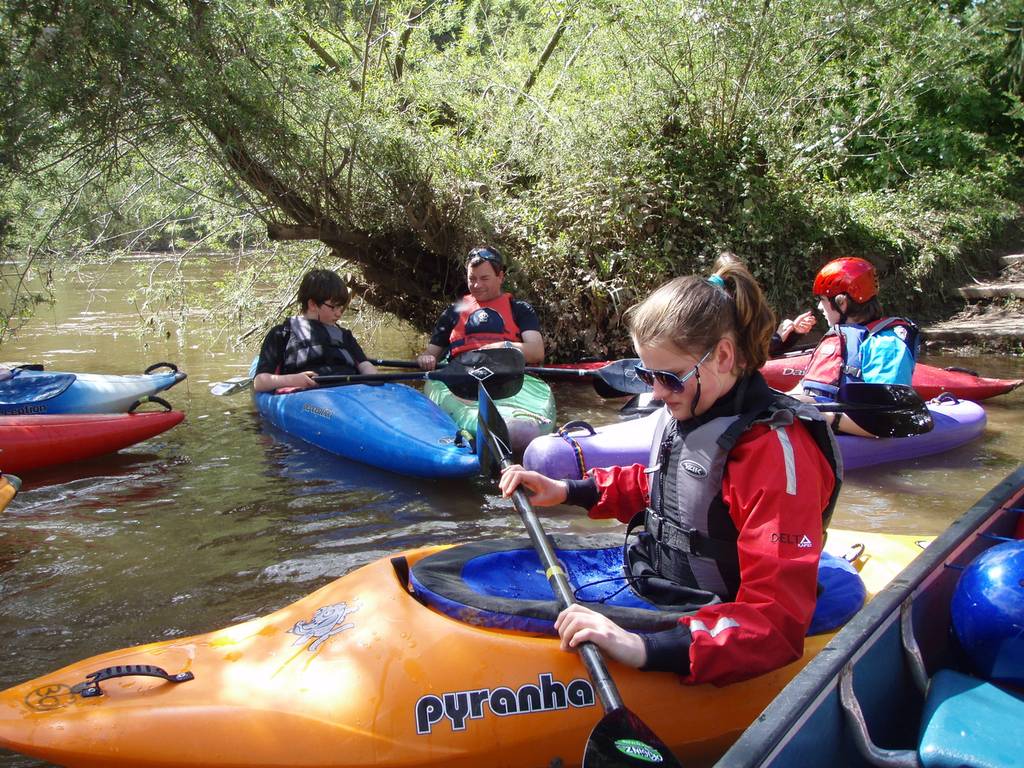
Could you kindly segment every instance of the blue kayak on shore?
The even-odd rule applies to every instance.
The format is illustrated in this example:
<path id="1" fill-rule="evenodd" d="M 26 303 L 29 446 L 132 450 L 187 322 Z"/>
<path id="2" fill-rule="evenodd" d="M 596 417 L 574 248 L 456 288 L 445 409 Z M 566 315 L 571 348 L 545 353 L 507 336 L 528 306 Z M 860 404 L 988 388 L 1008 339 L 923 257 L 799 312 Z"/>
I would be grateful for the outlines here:
<path id="1" fill-rule="evenodd" d="M 2 372 L 0 380 L 0 415 L 115 413 L 128 412 L 136 401 L 170 388 L 187 377 L 171 363 L 158 363 L 148 368 L 145 373 L 136 375 L 116 375 L 58 372 L 20 368 Z"/>
<path id="2" fill-rule="evenodd" d="M 390 382 L 379 384 L 359 384 L 336 387 L 324 387 L 281 394 L 261 392 L 253 396 L 260 414 L 277 428 L 327 451 L 349 459 L 403 474 L 428 478 L 464 477 L 478 473 L 479 464 L 468 435 L 457 427 L 451 418 L 419 391 L 405 385 Z"/>

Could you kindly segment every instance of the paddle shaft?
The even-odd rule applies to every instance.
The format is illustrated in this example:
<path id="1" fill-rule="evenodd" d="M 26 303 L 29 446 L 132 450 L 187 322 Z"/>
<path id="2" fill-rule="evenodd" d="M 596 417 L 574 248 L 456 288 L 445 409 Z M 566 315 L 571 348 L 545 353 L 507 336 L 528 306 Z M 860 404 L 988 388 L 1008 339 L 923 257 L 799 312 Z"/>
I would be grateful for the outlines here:
<path id="1" fill-rule="evenodd" d="M 624 704 L 598 647 L 590 642 L 582 642 L 576 649 L 605 713 L 592 730 L 586 744 L 583 760 L 583 768 L 604 768 L 628 766 L 643 768 L 650 763 L 661 763 L 666 768 L 682 768 L 666 744 Z M 574 593 L 524 489 L 520 486 L 512 492 L 512 501 L 523 522 L 534 549 L 545 569 L 545 576 L 559 604 L 563 610 L 575 603 Z M 477 449 L 482 468 L 496 466 L 503 470 L 512 465 L 508 428 L 483 384 L 478 387 L 478 416 Z"/>
<path id="2" fill-rule="evenodd" d="M 419 365 L 414 361 L 397 360 L 377 359 L 373 359 L 368 361 L 378 367 L 418 369 Z"/>
<path id="3" fill-rule="evenodd" d="M 395 381 L 421 380 L 431 378 L 428 372 L 414 373 L 355 374 L 319 375 L 313 375 L 313 379 L 317 384 L 328 385 L 350 384 Z M 211 389 L 215 395 L 226 394 L 231 394 L 251 386 L 254 379 L 250 377 L 241 377 L 212 385 Z"/>
<path id="4" fill-rule="evenodd" d="M 367 374 L 341 374 L 313 375 L 313 380 L 319 384 L 334 384 L 383 382 L 390 381 L 399 381 L 422 380 L 433 378 L 429 374 L 430 372 L 422 371 L 418 373 L 389 373 Z"/>
<path id="5" fill-rule="evenodd" d="M 545 367 L 526 366 L 523 371 L 528 374 L 535 374 L 543 377 L 544 374 L 563 376 L 588 377 L 597 376 L 600 369 L 569 369 Z M 414 369 L 419 368 L 418 364 L 414 361 L 376 359 L 369 362 L 380 367 Z"/>
<path id="6" fill-rule="evenodd" d="M 334 384 L 418 380 L 430 378 L 429 372 L 422 371 L 415 374 L 396 373 L 319 375 L 313 376 L 313 380 L 320 384 Z M 230 384 L 232 392 L 246 388 L 252 384 L 254 377 L 240 377 L 212 385 L 214 387 L 219 387 L 223 390 L 228 389 Z M 418 368 L 415 363 L 403 361 L 374 360 L 373 364 L 387 367 Z"/>
<path id="7" fill-rule="evenodd" d="M 564 609 L 575 603 L 573 591 L 523 487 L 519 487 L 512 493 L 512 501 L 524 524 L 530 539 L 542 562 L 548 581 L 554 592 L 561 608 Z M 600 651 L 597 646 L 589 642 L 583 642 L 577 649 L 606 713 L 625 707 L 623 701 L 609 673 Z M 506 457 L 501 460 L 502 469 L 507 468 L 512 462 Z"/>
<path id="8" fill-rule="evenodd" d="M 647 391 L 647 387 L 636 381 L 633 370 L 639 359 L 625 359 L 608 363 L 599 368 L 581 369 L 528 366 L 524 367 L 524 373 L 537 376 L 541 378 L 579 379 L 588 378 L 592 380 L 595 390 L 601 397 L 610 398 Z M 370 361 L 374 364 L 382 367 L 403 368 L 418 368 L 417 363 L 410 361 L 380 359 Z M 481 350 L 483 354 L 489 350 Z"/>
<path id="9" fill-rule="evenodd" d="M 497 400 L 515 395 L 522 388 L 524 360 L 522 353 L 516 348 L 489 349 L 486 354 L 480 351 L 468 351 L 446 365 L 431 371 L 411 371 L 407 373 L 397 373 L 315 376 L 314 380 L 319 384 L 335 385 L 410 380 L 426 380 L 440 382 L 450 389 L 457 397 L 476 398 L 478 383 L 484 383 Z"/>
<path id="10" fill-rule="evenodd" d="M 542 377 L 546 374 L 549 375 L 563 377 L 567 376 L 572 377 L 592 377 L 599 376 L 599 372 L 602 368 L 588 369 L 554 368 L 549 367 L 527 367 L 525 371 L 531 374 L 535 374 Z"/>
<path id="11" fill-rule="evenodd" d="M 916 406 L 898 403 L 886 404 L 854 403 L 848 403 L 836 402 L 834 403 L 812 403 L 821 413 L 829 413 L 866 412 L 919 411 L 927 405 Z"/>
<path id="12" fill-rule="evenodd" d="M 875 412 L 917 412 L 928 407 L 923 404 L 919 406 L 899 403 L 883 404 L 831 402 L 827 403 L 810 403 L 821 413 Z M 639 405 L 632 400 L 620 409 L 620 413 L 632 412 L 643 414 L 652 412 L 664 406 L 664 401 L 652 399 L 645 405 Z"/>

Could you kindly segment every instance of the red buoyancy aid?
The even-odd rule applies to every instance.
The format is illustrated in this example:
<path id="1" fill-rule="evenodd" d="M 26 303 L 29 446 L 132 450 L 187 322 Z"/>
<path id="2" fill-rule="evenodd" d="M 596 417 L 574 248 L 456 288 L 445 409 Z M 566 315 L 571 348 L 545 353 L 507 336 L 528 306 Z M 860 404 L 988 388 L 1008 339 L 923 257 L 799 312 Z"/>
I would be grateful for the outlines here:
<path id="1" fill-rule="evenodd" d="M 463 297 L 457 306 L 459 318 L 449 337 L 449 352 L 454 356 L 497 342 L 506 341 L 518 342 L 522 340 L 520 328 L 515 321 L 512 310 L 513 297 L 509 294 L 503 293 L 495 299 L 480 303 L 470 294 Z"/>
<path id="2" fill-rule="evenodd" d="M 897 332 L 897 336 L 906 343 L 916 358 L 918 331 L 916 324 L 903 318 L 887 317 L 862 325 L 849 323 L 831 327 L 813 352 L 801 383 L 806 391 L 836 399 L 841 386 L 848 381 L 862 381 L 861 347 L 867 338 L 884 330 L 902 328 L 904 332 Z"/>

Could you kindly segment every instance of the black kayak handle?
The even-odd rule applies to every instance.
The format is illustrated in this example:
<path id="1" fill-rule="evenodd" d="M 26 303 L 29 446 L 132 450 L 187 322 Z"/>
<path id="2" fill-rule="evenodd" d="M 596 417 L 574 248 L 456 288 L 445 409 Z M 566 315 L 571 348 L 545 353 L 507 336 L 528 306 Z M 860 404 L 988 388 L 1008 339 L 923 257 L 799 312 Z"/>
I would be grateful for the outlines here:
<path id="1" fill-rule="evenodd" d="M 585 430 L 592 436 L 597 435 L 595 428 L 587 422 L 583 420 L 574 420 L 566 423 L 560 428 L 556 432 L 564 437 L 570 432 L 574 430 Z"/>
<path id="2" fill-rule="evenodd" d="M 73 686 L 70 691 L 84 697 L 95 697 L 103 695 L 103 691 L 99 688 L 99 683 L 114 678 L 132 676 L 143 676 L 160 678 L 172 683 L 179 683 L 194 680 L 194 674 L 188 671 L 176 674 L 170 674 L 160 667 L 149 665 L 125 665 L 108 667 L 86 675 L 86 680 Z"/>
<path id="3" fill-rule="evenodd" d="M 128 409 L 128 413 L 134 413 L 136 409 L 145 403 L 150 402 L 163 406 L 166 411 L 170 411 L 174 409 L 169 402 L 162 398 L 156 395 L 147 395 L 133 402 Z"/>
<path id="4" fill-rule="evenodd" d="M 159 362 L 151 365 L 144 370 L 144 374 L 150 374 L 159 369 L 166 367 L 173 373 L 177 373 L 179 369 L 175 364 L 168 362 Z"/>

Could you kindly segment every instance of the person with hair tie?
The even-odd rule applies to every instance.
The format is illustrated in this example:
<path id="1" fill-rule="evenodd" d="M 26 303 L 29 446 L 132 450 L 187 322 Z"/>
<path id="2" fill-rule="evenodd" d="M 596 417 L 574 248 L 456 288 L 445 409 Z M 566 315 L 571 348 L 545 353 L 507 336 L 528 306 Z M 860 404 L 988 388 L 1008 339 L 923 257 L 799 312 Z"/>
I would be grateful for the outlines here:
<path id="1" fill-rule="evenodd" d="M 539 507 L 567 503 L 586 507 L 593 518 L 615 518 L 627 524 L 624 568 L 631 588 L 648 600 L 684 614 L 671 630 L 642 634 L 626 630 L 602 614 L 576 604 L 562 612 L 556 622 L 563 650 L 590 641 L 621 663 L 647 670 L 676 672 L 687 683 L 727 684 L 765 673 L 800 658 L 817 599 L 818 563 L 826 530 L 841 484 L 841 460 L 832 434 L 815 408 L 769 388 L 758 369 L 766 360 L 775 318 L 754 278 L 740 261 L 720 259 L 711 277 L 685 276 L 667 282 L 627 314 L 628 326 L 640 362 L 635 371 L 664 403 L 647 470 L 641 465 L 592 469 L 583 480 L 554 480 L 516 464 L 505 471 L 499 484 L 505 497 L 522 485 Z"/>

